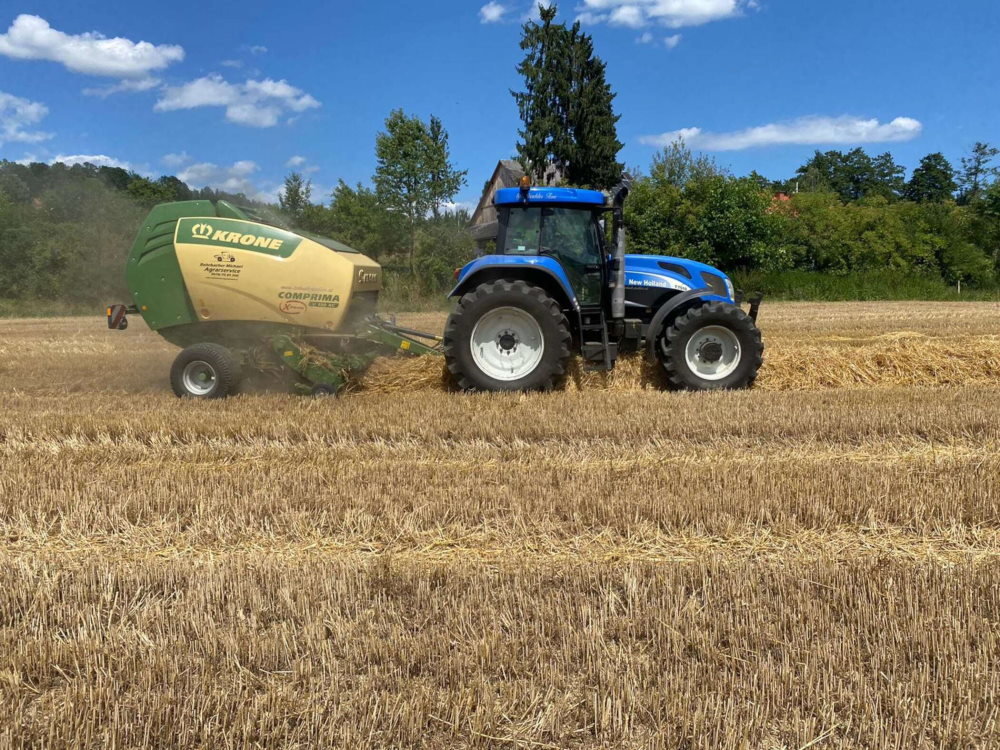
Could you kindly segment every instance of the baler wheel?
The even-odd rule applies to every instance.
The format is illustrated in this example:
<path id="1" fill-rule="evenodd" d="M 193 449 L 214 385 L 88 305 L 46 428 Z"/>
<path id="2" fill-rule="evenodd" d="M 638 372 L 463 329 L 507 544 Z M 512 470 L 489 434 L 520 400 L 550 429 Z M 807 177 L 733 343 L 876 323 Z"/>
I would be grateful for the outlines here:
<path id="1" fill-rule="evenodd" d="M 211 343 L 199 343 L 186 348 L 176 358 L 171 368 L 170 378 L 173 391 L 179 397 L 210 399 L 224 398 L 236 392 L 241 379 L 241 369 L 240 362 L 230 350 L 223 346 Z"/>

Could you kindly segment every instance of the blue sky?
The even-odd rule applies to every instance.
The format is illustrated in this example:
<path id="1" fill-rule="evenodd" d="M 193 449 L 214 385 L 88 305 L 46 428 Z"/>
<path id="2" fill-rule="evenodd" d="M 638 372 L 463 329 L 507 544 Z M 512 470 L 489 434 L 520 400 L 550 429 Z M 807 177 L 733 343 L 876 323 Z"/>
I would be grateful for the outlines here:
<path id="1" fill-rule="evenodd" d="M 271 195 L 292 167 L 306 172 L 323 194 L 339 180 L 368 182 L 374 168 L 374 137 L 391 108 L 440 117 L 450 132 L 454 161 L 470 175 L 458 201 L 473 203 L 497 159 L 513 155 L 519 121 L 509 90 L 518 87 L 519 29 L 532 4 L 520 0 L 393 2 L 197 2 L 147 3 L 142 0 L 68 3 L 63 0 L 6 0 L 0 4 L 0 157 L 12 160 L 99 157 L 151 174 L 175 173 L 190 183 Z M 786 177 L 816 149 L 863 147 L 876 154 L 888 149 L 911 170 L 923 154 L 942 150 L 956 165 L 977 139 L 1000 145 L 1000 1 L 987 0 L 578 0 L 559 4 L 561 20 L 580 17 L 608 66 L 626 164 L 646 167 L 657 146 L 682 131 L 690 143 L 741 175 L 755 169 L 772 178 Z"/>

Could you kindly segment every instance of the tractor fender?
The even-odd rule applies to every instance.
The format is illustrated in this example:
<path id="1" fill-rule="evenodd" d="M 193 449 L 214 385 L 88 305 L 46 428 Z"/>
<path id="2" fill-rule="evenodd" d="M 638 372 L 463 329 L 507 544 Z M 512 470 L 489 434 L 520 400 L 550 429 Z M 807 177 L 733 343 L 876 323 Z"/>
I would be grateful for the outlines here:
<path id="1" fill-rule="evenodd" d="M 529 258 L 502 256 L 488 256 L 470 262 L 461 270 L 458 283 L 447 296 L 452 297 L 460 296 L 482 284 L 501 279 L 522 280 L 542 288 L 565 309 L 579 312 L 579 304 L 563 269 L 553 258 Z"/>
<path id="2" fill-rule="evenodd" d="M 655 357 L 655 349 L 657 336 L 672 315 L 687 303 L 695 301 L 718 301 L 731 302 L 731 300 L 721 297 L 714 290 L 707 288 L 695 289 L 677 294 L 667 299 L 654 315 L 647 329 L 646 342 L 647 352 L 651 357 Z"/>

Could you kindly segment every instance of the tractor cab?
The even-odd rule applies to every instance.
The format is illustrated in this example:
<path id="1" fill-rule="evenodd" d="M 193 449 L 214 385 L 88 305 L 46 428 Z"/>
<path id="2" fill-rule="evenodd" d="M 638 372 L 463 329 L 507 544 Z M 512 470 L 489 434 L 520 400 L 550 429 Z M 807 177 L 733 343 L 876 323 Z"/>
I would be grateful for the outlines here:
<path id="1" fill-rule="evenodd" d="M 459 271 L 451 296 L 459 300 L 447 324 L 444 347 L 450 370 L 464 388 L 482 390 L 549 389 L 563 375 L 570 352 L 577 352 L 591 369 L 612 370 L 619 353 L 645 348 L 648 354 L 662 363 L 671 386 L 694 390 L 748 387 L 755 379 L 763 347 L 755 324 L 760 298 L 753 301 L 748 315 L 740 307 L 742 300 L 727 276 L 716 268 L 684 258 L 626 254 L 623 206 L 631 184 L 626 180 L 609 195 L 594 190 L 533 187 L 525 179 L 520 187 L 497 190 L 494 201 L 499 219 L 495 253 L 476 258 Z M 603 219 L 609 211 L 613 216 L 612 241 L 608 247 Z"/>
<path id="2" fill-rule="evenodd" d="M 593 190 L 556 189 L 535 190 L 501 189 L 496 196 L 499 224 L 497 251 L 506 257 L 548 257 L 560 264 L 568 279 L 578 304 L 589 307 L 601 305 L 603 292 L 607 285 L 607 256 L 604 246 L 601 218 L 608 209 L 604 195 Z"/>

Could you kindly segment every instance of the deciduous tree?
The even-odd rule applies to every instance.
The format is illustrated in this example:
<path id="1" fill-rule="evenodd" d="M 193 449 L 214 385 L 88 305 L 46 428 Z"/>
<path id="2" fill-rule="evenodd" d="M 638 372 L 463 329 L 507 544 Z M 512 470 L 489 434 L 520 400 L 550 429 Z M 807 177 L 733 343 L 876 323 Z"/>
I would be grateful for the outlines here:
<path id="1" fill-rule="evenodd" d="M 957 188 L 954 178 L 956 172 L 941 152 L 926 155 L 915 170 L 906 188 L 905 197 L 909 200 L 917 202 L 941 202 L 951 199 Z"/>
<path id="2" fill-rule="evenodd" d="M 962 170 L 958 177 L 957 182 L 959 189 L 959 203 L 966 205 L 979 199 L 985 189 L 1000 171 L 997 167 L 990 166 L 992 161 L 1000 152 L 1000 150 L 984 142 L 978 142 L 974 145 L 970 156 L 961 158 Z"/>
<path id="3" fill-rule="evenodd" d="M 437 118 L 432 118 L 431 128 L 418 117 L 409 117 L 401 109 L 393 111 L 385 121 L 385 131 L 378 134 L 376 141 L 377 166 L 374 178 L 376 196 L 383 206 L 404 216 L 410 230 L 409 265 L 413 270 L 413 255 L 416 244 L 418 225 L 430 214 L 436 214 L 443 203 L 451 199 L 465 183 L 465 172 L 456 170 L 450 160 L 447 135 Z"/>
<path id="4" fill-rule="evenodd" d="M 278 197 L 281 210 L 294 222 L 298 222 L 306 210 L 311 204 L 312 185 L 310 180 L 305 179 L 301 173 L 293 172 L 285 177 L 283 190 Z"/>

